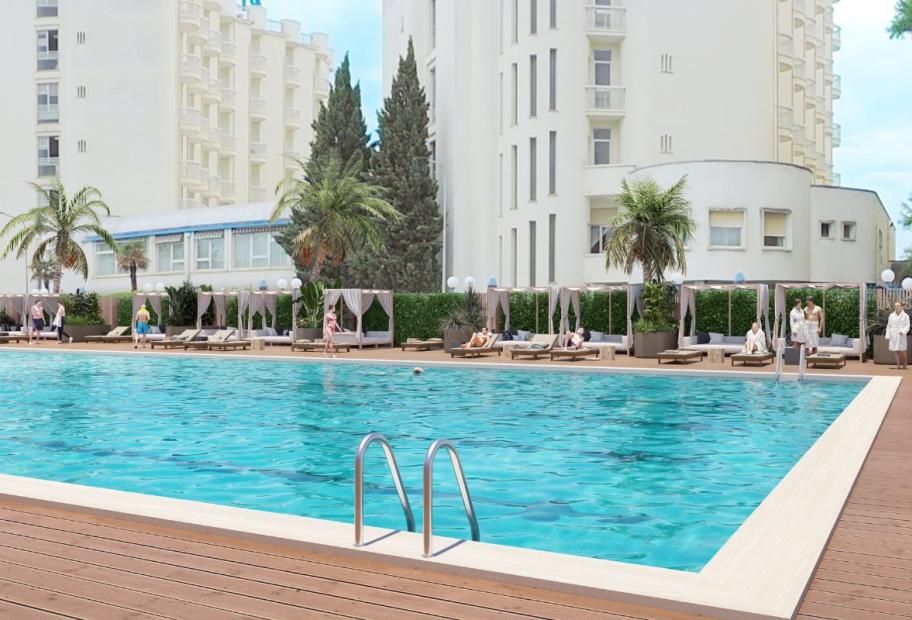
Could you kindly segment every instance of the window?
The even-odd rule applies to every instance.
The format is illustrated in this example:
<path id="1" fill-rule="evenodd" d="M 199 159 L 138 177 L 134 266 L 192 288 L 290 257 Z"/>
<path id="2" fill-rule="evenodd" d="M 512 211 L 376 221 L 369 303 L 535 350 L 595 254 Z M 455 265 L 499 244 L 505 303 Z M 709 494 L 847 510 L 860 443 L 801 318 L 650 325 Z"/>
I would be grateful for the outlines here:
<path id="1" fill-rule="evenodd" d="M 556 214 L 549 214 L 549 251 L 548 274 L 548 279 L 549 283 L 556 281 L 555 273 L 556 273 L 555 265 L 556 255 Z"/>
<path id="2" fill-rule="evenodd" d="M 660 152 L 666 154 L 670 154 L 673 152 L 672 145 L 672 137 L 667 134 L 662 134 L 660 137 Z"/>
<path id="3" fill-rule="evenodd" d="M 593 130 L 593 165 L 606 165 L 610 164 L 611 128 L 597 128 Z"/>
<path id="4" fill-rule="evenodd" d="M 80 99 L 85 99 L 86 97 L 86 86 L 82 85 L 78 85 L 76 91 L 76 97 Z"/>
<path id="5" fill-rule="evenodd" d="M 502 72 L 499 75 L 498 109 L 498 121 L 499 133 L 503 134 L 504 122 L 504 76 Z"/>
<path id="6" fill-rule="evenodd" d="M 235 268 L 256 268 L 289 266 L 291 262 L 290 258 L 276 240 L 273 232 L 266 230 L 237 232 L 233 236 L 234 248 L 233 264 Z"/>
<path id="7" fill-rule="evenodd" d="M 82 153 L 88 152 L 87 151 L 87 141 L 84 139 L 81 139 L 77 140 L 77 152 Z"/>
<path id="8" fill-rule="evenodd" d="M 530 104 L 530 117 L 535 118 L 537 115 L 537 55 L 530 55 Z"/>
<path id="9" fill-rule="evenodd" d="M 515 287 L 517 283 L 517 228 L 511 228 L 511 286 Z"/>
<path id="10" fill-rule="evenodd" d="M 207 270 L 224 269 L 225 265 L 224 250 L 224 235 L 223 231 L 214 231 L 210 232 L 196 233 L 196 270 Z"/>
<path id="11" fill-rule="evenodd" d="M 611 236 L 613 230 L 611 226 L 602 224 L 590 225 L 590 237 L 589 241 L 591 254 L 600 254 L 604 253 Z"/>
<path id="12" fill-rule="evenodd" d="M 549 28 L 553 29 L 557 28 L 557 0 L 550 0 L 549 5 Z"/>
<path id="13" fill-rule="evenodd" d="M 660 71 L 664 73 L 669 73 L 669 74 L 673 72 L 672 60 L 672 56 L 669 54 L 662 54 L 660 58 Z"/>
<path id="14" fill-rule="evenodd" d="M 160 236 L 155 238 L 155 246 L 157 261 L 157 272 L 179 272 L 185 269 L 184 248 L 185 247 L 183 234 L 176 234 L 174 235 Z"/>
<path id="15" fill-rule="evenodd" d="M 518 65 L 513 62 L 512 67 L 511 103 L 511 125 L 514 126 L 517 124 L 518 114 Z"/>
<path id="16" fill-rule="evenodd" d="M 498 212 L 499 216 L 503 216 L 504 192 L 504 185 L 503 181 L 504 169 L 504 157 L 501 152 L 499 155 L 498 182 Z"/>
<path id="17" fill-rule="evenodd" d="M 58 32 L 55 28 L 54 30 L 39 30 L 37 33 L 37 70 L 55 70 L 58 66 Z"/>
<path id="18" fill-rule="evenodd" d="M 832 239 L 833 235 L 834 221 L 820 221 L 820 237 L 823 239 Z"/>
<path id="19" fill-rule="evenodd" d="M 536 231 L 536 221 L 529 221 L 529 286 L 535 287 L 536 283 L 536 252 L 537 248 Z"/>
<path id="20" fill-rule="evenodd" d="M 549 195 L 556 195 L 556 135 L 557 135 L 556 131 L 550 131 L 549 136 Z"/>
<path id="21" fill-rule="evenodd" d="M 59 176 L 59 136 L 39 136 L 37 149 L 38 153 L 38 167 L 37 176 L 41 177 L 54 176 Z"/>
<path id="22" fill-rule="evenodd" d="M 86 34 L 84 31 L 80 31 L 76 33 L 76 43 L 80 45 L 82 45 L 86 43 Z"/>
<path id="23" fill-rule="evenodd" d="M 511 30 L 511 41 L 514 45 L 518 42 L 518 21 L 519 5 L 518 7 L 519 0 L 512 0 Z"/>
<path id="24" fill-rule="evenodd" d="M 763 246 L 766 248 L 779 248 L 783 249 L 787 248 L 788 213 L 781 211 L 768 211 L 764 210 L 762 213 L 763 221 Z"/>
<path id="25" fill-rule="evenodd" d="M 529 190 L 529 199 L 531 203 L 537 200 L 537 138 L 531 137 L 529 143 L 530 150 L 529 157 L 529 179 L 530 183 Z"/>
<path id="26" fill-rule="evenodd" d="M 511 209 L 517 209 L 518 205 L 518 182 L 517 177 L 518 155 L 518 150 L 516 145 L 511 145 Z"/>
<path id="27" fill-rule="evenodd" d="M 856 241 L 856 222 L 841 222 L 842 236 L 842 241 Z"/>
<path id="28" fill-rule="evenodd" d="M 557 108 L 556 104 L 557 100 L 557 79 L 556 75 L 557 69 L 557 49 L 550 49 L 549 60 L 549 110 L 553 111 Z"/>
<path id="29" fill-rule="evenodd" d="M 436 81 L 436 68 L 431 68 L 429 72 L 429 93 L 430 123 L 433 124 L 436 122 L 437 86 Z"/>
<path id="30" fill-rule="evenodd" d="M 612 57 L 611 50 L 593 50 L 593 74 L 594 84 L 598 86 L 609 86 L 611 83 L 611 59 Z"/>
<path id="31" fill-rule="evenodd" d="M 504 13 L 505 9 L 504 0 L 499 0 L 498 9 L 498 44 L 499 54 L 503 55 L 504 47 Z"/>
<path id="32" fill-rule="evenodd" d="M 116 264 L 114 251 L 103 242 L 95 242 L 94 246 L 95 262 L 95 275 L 111 275 L 116 273 Z"/>
<path id="33" fill-rule="evenodd" d="M 731 247 L 738 248 L 742 247 L 742 232 L 744 216 L 744 211 L 712 210 L 709 213 L 710 237 L 710 247 Z"/>
<path id="34" fill-rule="evenodd" d="M 436 0 L 429 0 L 429 18 L 431 50 L 436 47 Z"/>
<path id="35" fill-rule="evenodd" d="M 52 83 L 39 83 L 37 86 L 37 118 L 39 123 L 52 122 L 59 122 L 58 93 L 58 83 L 54 82 Z"/>
<path id="36" fill-rule="evenodd" d="M 36 15 L 38 18 L 47 17 L 54 17 L 58 15 L 58 0 L 37 0 L 37 11 Z"/>
<path id="37" fill-rule="evenodd" d="M 538 14 L 537 0 L 529 0 L 530 14 L 530 34 L 533 35 L 537 34 L 537 12 Z"/>

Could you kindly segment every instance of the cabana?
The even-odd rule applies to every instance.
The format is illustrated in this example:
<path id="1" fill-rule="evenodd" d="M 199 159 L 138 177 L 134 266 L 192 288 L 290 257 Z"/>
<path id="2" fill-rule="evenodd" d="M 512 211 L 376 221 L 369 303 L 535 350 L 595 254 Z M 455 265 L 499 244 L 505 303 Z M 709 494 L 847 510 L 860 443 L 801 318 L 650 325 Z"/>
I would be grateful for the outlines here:
<path id="1" fill-rule="evenodd" d="M 153 292 L 133 292 L 132 299 L 131 332 L 136 338 L 136 315 L 140 308 L 148 302 L 156 314 L 160 323 L 162 319 L 162 301 L 168 297 L 167 293 Z M 148 335 L 148 340 L 164 340 L 165 336 L 161 331 L 159 325 L 150 325 L 150 332 Z"/>
<path id="2" fill-rule="evenodd" d="M 233 296 L 237 296 L 237 292 L 204 292 L 202 291 L 198 293 L 197 313 L 197 329 L 202 329 L 202 318 L 211 305 L 213 307 L 214 319 L 214 326 L 221 327 L 227 326 L 227 306 L 229 298 Z"/>
<path id="3" fill-rule="evenodd" d="M 732 292 L 738 290 L 755 290 L 757 295 L 755 319 L 763 328 L 767 341 L 770 341 L 769 308 L 769 288 L 767 284 L 683 284 L 680 291 L 679 302 L 679 347 L 683 349 L 696 350 L 705 353 L 715 349 L 720 349 L 726 354 L 734 354 L 743 350 L 746 337 L 742 334 L 732 334 Z M 728 327 L 727 334 L 711 336 L 709 342 L 699 343 L 696 334 L 697 315 L 696 310 L 696 293 L 701 290 L 728 291 Z M 691 315 L 690 336 L 685 336 L 685 320 L 688 309 Z"/>
<path id="4" fill-rule="evenodd" d="M 775 290 L 775 324 L 774 331 L 781 340 L 785 338 L 788 327 L 786 301 L 786 292 L 791 289 L 812 289 L 821 291 L 822 297 L 820 306 L 823 310 L 824 316 L 822 328 L 824 334 L 819 340 L 819 352 L 840 353 L 849 357 L 858 357 L 863 363 L 867 345 L 866 322 L 867 300 L 867 285 L 863 283 L 788 283 L 786 284 L 777 284 Z M 859 336 L 855 338 L 847 338 L 845 342 L 834 340 L 833 335 L 826 337 L 826 291 L 833 289 L 857 289 L 859 293 Z"/>
<path id="5" fill-rule="evenodd" d="M 356 345 L 361 349 L 364 345 L 373 346 L 393 346 L 394 324 L 393 292 L 385 290 L 350 289 L 324 289 L 324 310 L 327 311 L 341 300 L 346 308 L 356 317 L 356 332 L 340 332 L 334 337 L 334 342 L 341 344 Z M 388 331 L 372 331 L 362 332 L 362 317 L 372 304 L 375 298 L 388 316 Z"/>
<path id="6" fill-rule="evenodd" d="M 0 309 L 4 310 L 10 317 L 16 321 L 16 325 L 23 326 L 23 334 L 25 333 L 24 329 L 27 328 L 27 322 L 23 322 L 23 317 L 28 317 L 28 304 L 26 296 L 21 294 L 5 294 L 0 296 Z M 15 325 L 11 325 L 8 327 L 15 327 Z"/>
<path id="7" fill-rule="evenodd" d="M 486 323 L 489 331 L 497 331 L 498 309 L 502 310 L 505 318 L 504 325 L 504 331 L 510 331 L 510 294 L 514 292 L 525 293 L 548 293 L 548 334 L 553 334 L 553 322 L 552 318 L 557 297 L 557 286 L 548 287 L 506 288 L 491 287 L 487 288 L 486 307 Z M 538 308 L 536 299 L 536 320 L 535 333 L 539 332 Z M 496 343 L 502 346 L 503 342 Z"/>
<path id="8" fill-rule="evenodd" d="M 632 320 L 634 308 L 641 316 L 643 311 L 641 298 L 642 284 L 619 284 L 617 285 L 596 285 L 572 287 L 560 287 L 558 294 L 560 306 L 560 335 L 563 336 L 569 329 L 569 310 L 572 304 L 575 318 L 575 330 L 580 328 L 582 320 L 580 310 L 580 295 L 582 291 L 593 292 L 607 292 L 609 297 L 609 329 L 613 321 L 611 297 L 613 292 L 626 291 L 626 334 L 607 334 L 590 331 L 590 339 L 585 345 L 590 348 L 614 348 L 632 354 L 633 334 L 633 325 Z"/>
<path id="9" fill-rule="evenodd" d="M 27 334 L 31 327 L 30 312 L 30 308 L 37 302 L 41 300 L 46 317 L 45 324 L 45 329 L 38 334 L 36 338 L 43 339 L 57 339 L 57 330 L 51 325 L 59 305 L 59 294 L 31 294 L 17 297 L 23 297 L 23 310 L 20 316 L 23 320 L 23 328 Z"/>
<path id="10" fill-rule="evenodd" d="M 277 324 L 277 312 L 276 312 L 278 293 L 273 291 L 240 291 L 238 295 L 238 336 L 250 338 L 254 333 L 253 326 L 253 316 L 259 312 L 261 316 L 261 331 L 260 336 L 279 336 L 276 330 Z M 243 323 L 243 315 L 246 310 L 247 314 L 247 323 L 246 334 L 244 334 Z M 271 326 L 267 328 L 267 313 L 269 313 L 271 321 Z"/>

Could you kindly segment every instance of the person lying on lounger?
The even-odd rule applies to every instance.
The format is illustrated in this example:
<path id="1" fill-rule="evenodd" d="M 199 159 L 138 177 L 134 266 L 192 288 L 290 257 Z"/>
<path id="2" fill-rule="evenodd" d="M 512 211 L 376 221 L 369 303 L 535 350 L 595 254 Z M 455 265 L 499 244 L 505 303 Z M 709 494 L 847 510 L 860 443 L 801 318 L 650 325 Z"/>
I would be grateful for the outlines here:
<path id="1" fill-rule="evenodd" d="M 476 348 L 485 346 L 488 342 L 491 336 L 486 326 L 479 332 L 473 333 L 469 341 L 462 345 L 462 348 Z"/>
<path id="2" fill-rule="evenodd" d="M 746 340 L 743 351 L 745 353 L 751 354 L 758 353 L 766 353 L 767 351 L 765 334 L 761 331 L 758 323 L 754 322 L 746 335 Z"/>
<path id="3" fill-rule="evenodd" d="M 579 349 L 583 347 L 585 342 L 584 337 L 585 331 L 583 327 L 579 327 L 575 332 L 567 332 L 563 338 L 562 345 L 564 349 Z"/>

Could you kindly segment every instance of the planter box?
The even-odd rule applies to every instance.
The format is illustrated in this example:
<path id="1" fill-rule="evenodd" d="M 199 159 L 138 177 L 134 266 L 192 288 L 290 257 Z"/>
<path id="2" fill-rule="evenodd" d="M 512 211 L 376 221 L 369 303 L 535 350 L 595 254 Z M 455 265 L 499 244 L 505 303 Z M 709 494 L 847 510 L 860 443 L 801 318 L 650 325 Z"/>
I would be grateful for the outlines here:
<path id="1" fill-rule="evenodd" d="M 446 330 L 443 336 L 444 340 L 444 349 L 448 354 L 452 349 L 459 348 L 460 345 L 468 341 L 474 331 L 472 328 L 462 328 L 464 329 Z"/>
<path id="2" fill-rule="evenodd" d="M 180 326 L 174 326 L 168 325 L 165 329 L 165 333 L 168 338 L 180 334 L 186 330 L 190 329 L 194 329 L 197 327 L 194 325 Z"/>
<path id="3" fill-rule="evenodd" d="M 68 335 L 72 337 L 74 342 L 85 342 L 85 338 L 88 336 L 101 335 L 107 334 L 111 329 L 111 327 L 107 325 L 70 325 L 64 324 L 64 330 Z"/>
<path id="4" fill-rule="evenodd" d="M 323 333 L 321 328 L 302 328 L 297 328 L 294 340 L 302 339 L 311 340 L 316 340 L 322 338 Z"/>
<path id="5" fill-rule="evenodd" d="M 638 358 L 657 358 L 659 353 L 669 349 L 673 349 L 677 348 L 678 340 L 677 332 L 656 332 L 654 333 L 636 333 L 634 337 L 634 355 Z"/>
<path id="6" fill-rule="evenodd" d="M 876 364 L 891 365 L 895 363 L 893 352 L 889 351 L 889 344 L 887 339 L 882 335 L 873 335 L 874 354 L 873 362 Z M 907 354 L 912 352 L 912 335 L 907 335 Z"/>

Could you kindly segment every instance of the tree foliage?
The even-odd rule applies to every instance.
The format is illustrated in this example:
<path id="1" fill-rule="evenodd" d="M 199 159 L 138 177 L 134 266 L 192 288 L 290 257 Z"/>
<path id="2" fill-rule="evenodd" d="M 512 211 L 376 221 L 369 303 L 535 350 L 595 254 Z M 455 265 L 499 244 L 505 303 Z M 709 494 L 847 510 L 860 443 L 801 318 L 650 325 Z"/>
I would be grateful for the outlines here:
<path id="1" fill-rule="evenodd" d="M 907 34 L 912 34 L 912 0 L 898 0 L 896 4 L 894 17 L 888 30 L 891 39 L 898 39 L 903 37 Z"/>
<path id="2" fill-rule="evenodd" d="M 129 272 L 131 284 L 131 291 L 135 292 L 137 289 L 137 271 L 148 267 L 150 261 L 146 253 L 146 244 L 144 240 L 132 240 L 119 245 L 116 256 L 116 261 L 118 269 Z"/>

